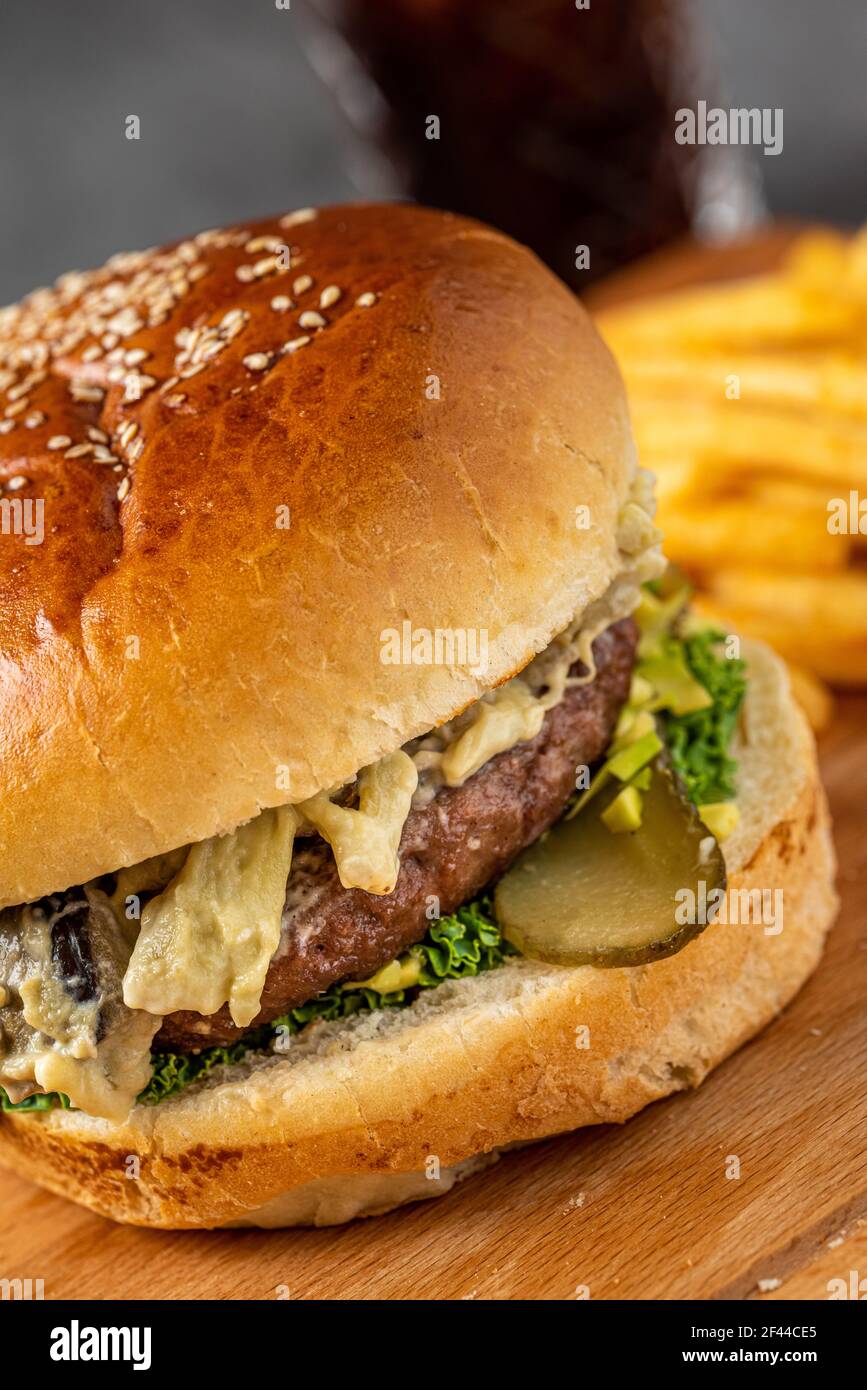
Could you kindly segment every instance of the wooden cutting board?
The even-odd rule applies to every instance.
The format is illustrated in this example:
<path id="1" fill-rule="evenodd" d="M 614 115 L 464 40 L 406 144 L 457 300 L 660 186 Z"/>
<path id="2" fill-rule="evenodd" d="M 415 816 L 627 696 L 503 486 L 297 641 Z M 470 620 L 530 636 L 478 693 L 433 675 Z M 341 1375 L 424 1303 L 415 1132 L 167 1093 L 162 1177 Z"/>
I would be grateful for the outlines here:
<path id="1" fill-rule="evenodd" d="M 48 1299 L 362 1299 L 569 1299 L 585 1284 L 595 1299 L 757 1297 L 759 1280 L 776 1284 L 759 1296 L 826 1298 L 829 1280 L 867 1272 L 867 1173 L 863 1159 L 867 1112 L 867 901 L 867 697 L 847 697 L 820 748 L 834 818 L 843 907 L 819 970 L 788 1010 L 698 1089 L 652 1106 L 625 1126 L 589 1130 L 512 1153 L 444 1198 L 350 1227 L 298 1232 L 159 1233 L 116 1226 L 0 1172 L 0 1277 L 42 1278 Z M 647 267 L 625 273 L 609 293 L 630 295 L 688 280 L 761 269 L 791 236 L 784 228 L 735 251 L 668 253 Z M 726 1156 L 735 1154 L 741 1161 L 741 1178 L 725 1178 Z"/>

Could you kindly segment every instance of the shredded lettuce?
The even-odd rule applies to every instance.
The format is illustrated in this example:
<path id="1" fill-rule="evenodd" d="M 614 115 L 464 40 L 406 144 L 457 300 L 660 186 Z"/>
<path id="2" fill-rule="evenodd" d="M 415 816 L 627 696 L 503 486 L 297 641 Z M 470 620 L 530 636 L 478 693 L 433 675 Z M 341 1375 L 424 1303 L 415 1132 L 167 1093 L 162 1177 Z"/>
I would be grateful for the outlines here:
<path id="1" fill-rule="evenodd" d="M 673 765 L 683 782 L 690 800 L 697 805 L 727 801 L 735 796 L 737 763 L 728 752 L 746 691 L 746 663 L 740 659 L 726 656 L 719 650 L 725 634 L 712 628 L 705 628 L 681 637 L 672 635 L 667 640 L 681 648 L 689 669 L 711 696 L 712 702 L 707 708 L 687 714 L 665 716 L 665 734 Z"/>

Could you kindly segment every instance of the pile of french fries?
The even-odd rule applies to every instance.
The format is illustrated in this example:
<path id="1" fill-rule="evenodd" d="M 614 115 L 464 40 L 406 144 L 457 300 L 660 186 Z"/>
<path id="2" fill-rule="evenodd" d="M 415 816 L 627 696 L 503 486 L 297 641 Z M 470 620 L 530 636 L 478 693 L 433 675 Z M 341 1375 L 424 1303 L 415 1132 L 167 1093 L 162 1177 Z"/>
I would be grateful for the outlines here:
<path id="1" fill-rule="evenodd" d="M 867 227 L 854 237 L 810 230 L 796 240 L 777 271 L 750 279 L 714 284 L 606 309 L 598 323 L 625 373 L 640 461 L 658 475 L 659 517 L 669 557 L 689 573 L 698 586 L 697 609 L 726 627 L 764 638 L 789 661 L 795 690 L 816 728 L 830 718 L 831 702 L 826 683 L 847 687 L 867 684 Z"/>

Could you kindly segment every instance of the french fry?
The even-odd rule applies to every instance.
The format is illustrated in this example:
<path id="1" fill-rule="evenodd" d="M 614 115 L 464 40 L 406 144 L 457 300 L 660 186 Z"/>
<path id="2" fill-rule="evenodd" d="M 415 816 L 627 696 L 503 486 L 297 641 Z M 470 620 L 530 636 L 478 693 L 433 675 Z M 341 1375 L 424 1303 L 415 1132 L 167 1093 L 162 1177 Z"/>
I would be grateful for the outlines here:
<path id="1" fill-rule="evenodd" d="M 796 417 L 781 411 L 754 409 L 741 401 L 726 402 L 717 408 L 705 408 L 701 403 L 681 402 L 674 410 L 636 396 L 631 397 L 633 425 L 640 456 L 655 470 L 664 466 L 664 459 L 669 454 L 701 464 L 716 465 L 735 476 L 760 467 L 766 472 L 798 474 L 828 482 L 830 498 L 842 488 L 855 488 L 867 492 L 867 426 L 837 419 L 830 425 L 815 416 Z"/>
<path id="2" fill-rule="evenodd" d="M 829 490 L 827 484 L 818 483 L 799 477 L 788 477 L 757 472 L 739 480 L 738 495 L 758 509 L 763 508 L 796 512 L 812 519 L 820 518 L 827 530 Z"/>
<path id="3" fill-rule="evenodd" d="M 831 702 L 822 680 L 845 686 L 867 685 L 867 281 L 867 225 L 855 237 L 815 228 L 797 239 L 777 271 L 747 280 L 719 283 L 611 308 L 600 317 L 600 326 L 623 369 L 641 462 L 657 474 L 658 518 L 669 554 L 698 584 L 697 606 L 728 628 L 762 637 L 790 662 L 793 687 L 817 730 L 831 718 Z"/>
<path id="4" fill-rule="evenodd" d="M 863 228 L 850 240 L 845 275 L 846 290 L 863 304 L 867 304 L 867 228 Z"/>
<path id="5" fill-rule="evenodd" d="M 830 723 L 833 716 L 834 706 L 833 696 L 825 684 L 804 667 L 796 663 L 788 662 L 787 666 L 793 695 L 804 712 L 813 731 L 818 734 L 824 731 Z"/>
<path id="6" fill-rule="evenodd" d="M 840 287 L 849 272 L 851 240 L 830 229 L 818 229 L 806 233 L 799 237 L 787 254 L 783 263 L 784 272 L 803 287 L 820 292 L 836 294 L 840 292 Z"/>
<path id="7" fill-rule="evenodd" d="M 630 347 L 659 348 L 681 345 L 714 351 L 727 346 L 754 350 L 758 345 L 777 348 L 813 344 L 837 344 L 856 335 L 860 322 L 860 306 L 839 294 L 835 296 L 806 289 L 779 276 L 771 275 L 694 290 L 681 291 L 664 298 L 664 313 L 660 313 L 660 301 L 644 300 L 633 306 L 617 306 L 600 317 L 600 328 L 616 356 L 628 355 Z"/>
<path id="8" fill-rule="evenodd" d="M 852 571 L 845 573 L 813 574 L 796 574 L 780 573 L 775 569 L 741 568 L 719 568 L 709 579 L 707 591 L 723 605 L 736 607 L 741 611 L 766 611 L 774 615 L 774 620 L 801 628 L 806 633 L 815 633 L 825 638 L 867 640 L 867 573 Z"/>
<path id="9" fill-rule="evenodd" d="M 750 566 L 773 565 L 786 570 L 803 569 L 806 559 L 815 570 L 842 570 L 848 561 L 849 547 L 847 537 L 831 535 L 827 529 L 824 511 L 814 515 L 801 511 L 777 509 L 734 500 L 701 505 L 677 503 L 660 506 L 656 522 L 663 533 L 665 550 L 670 559 L 692 572 L 703 572 L 734 563 Z"/>
<path id="10" fill-rule="evenodd" d="M 709 495 L 709 490 L 707 486 L 708 474 L 694 459 L 680 459 L 673 455 L 668 455 L 662 462 L 656 476 L 656 485 L 655 492 L 659 505 L 673 504 L 677 501 Z M 649 460 L 643 460 L 649 468 Z"/>
<path id="11" fill-rule="evenodd" d="M 798 624 L 755 609 L 739 609 L 729 603 L 722 604 L 701 594 L 695 601 L 696 612 L 720 626 L 724 632 L 739 632 L 766 642 L 788 661 L 805 667 L 828 683 L 842 687 L 856 687 L 867 684 L 867 639 L 856 643 L 850 637 L 844 646 L 834 635 L 823 634 L 814 628 L 805 629 Z"/>
<path id="12" fill-rule="evenodd" d="M 619 361 L 630 395 L 637 400 L 644 396 L 682 398 L 685 390 L 691 400 L 701 399 L 711 405 L 725 401 L 735 382 L 739 400 L 752 406 L 823 409 L 867 420 L 867 364 L 852 354 L 821 355 L 795 354 L 789 355 L 674 355 L 657 356 L 625 352 Z"/>

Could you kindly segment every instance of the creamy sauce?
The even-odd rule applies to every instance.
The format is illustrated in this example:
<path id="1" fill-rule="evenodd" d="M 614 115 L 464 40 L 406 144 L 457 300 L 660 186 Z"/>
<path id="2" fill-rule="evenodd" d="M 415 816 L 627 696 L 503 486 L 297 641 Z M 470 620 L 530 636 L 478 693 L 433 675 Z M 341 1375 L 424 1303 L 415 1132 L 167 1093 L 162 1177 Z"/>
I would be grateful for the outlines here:
<path id="1" fill-rule="evenodd" d="M 123 1119 L 150 1076 L 150 1045 L 161 1019 L 125 1008 L 121 996 L 121 981 L 129 956 L 129 946 L 104 893 L 89 889 L 88 946 L 96 968 L 96 988 L 91 997 L 79 976 L 65 977 L 52 951 L 52 926 L 68 909 L 51 916 L 29 907 L 7 910 L 0 921 L 0 971 L 6 1003 L 0 1010 L 0 1081 L 14 1102 L 41 1091 L 65 1093 L 76 1108 L 111 1119 Z"/>
<path id="2" fill-rule="evenodd" d="M 300 826 L 317 830 L 332 847 L 343 886 L 380 894 L 393 891 L 399 870 L 398 846 L 418 778 L 415 766 L 406 754 L 398 750 L 358 775 L 358 809 L 333 804 L 329 793 L 322 793 L 297 806 L 267 810 L 231 834 L 192 845 L 181 869 L 143 911 L 140 930 L 124 981 L 124 1002 L 131 1008 L 159 1015 L 184 1010 L 208 1016 L 227 1003 L 235 1025 L 246 1028 L 257 1015 L 268 967 L 278 945 L 295 833 Z"/>
<path id="3" fill-rule="evenodd" d="M 331 846 L 342 886 L 381 895 L 393 892 L 399 872 L 398 846 L 418 780 L 418 772 L 411 758 L 402 750 L 398 750 L 361 771 L 358 780 L 358 808 L 335 805 L 328 794 L 322 793 L 300 804 L 297 809 Z"/>
<path id="4" fill-rule="evenodd" d="M 519 679 L 514 679 L 494 693 L 490 701 L 480 701 L 475 716 L 467 729 L 453 742 L 445 746 L 439 766 L 443 781 L 450 786 L 460 786 L 498 753 L 509 750 L 518 743 L 533 739 L 541 729 L 546 710 L 543 701 L 534 696 L 527 684 Z"/>
<path id="5" fill-rule="evenodd" d="M 181 1010 L 210 1015 L 227 1002 L 235 1025 L 246 1028 L 256 1015 L 269 963 L 277 947 L 293 843 L 300 817 L 291 806 L 268 810 L 230 834 L 192 845 L 183 867 L 160 894 L 149 901 L 142 914 L 141 927 L 124 980 L 124 1002 L 131 1008 L 159 1015 Z"/>
<path id="6" fill-rule="evenodd" d="M 176 850 L 144 860 L 134 865 L 123 868 L 115 875 L 115 888 L 109 899 L 119 922 L 130 937 L 131 944 L 135 943 L 139 928 L 141 895 L 162 890 L 182 868 L 189 853 L 189 846 L 184 846 Z"/>

